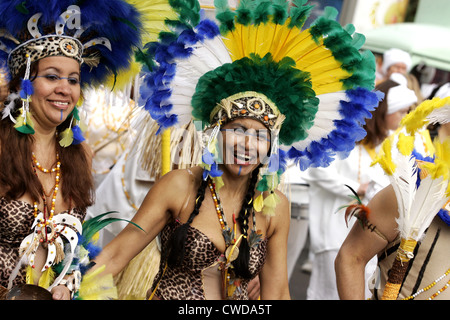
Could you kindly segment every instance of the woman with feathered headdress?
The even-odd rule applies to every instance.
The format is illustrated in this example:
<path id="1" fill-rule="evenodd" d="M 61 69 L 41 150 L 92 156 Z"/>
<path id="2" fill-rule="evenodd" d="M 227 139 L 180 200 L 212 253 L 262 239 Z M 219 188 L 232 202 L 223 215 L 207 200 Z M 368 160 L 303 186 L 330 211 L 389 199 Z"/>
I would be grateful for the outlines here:
<path id="1" fill-rule="evenodd" d="M 389 179 L 390 185 L 378 193 L 366 207 L 360 203 L 349 206 L 346 211 L 346 219 L 354 215 L 360 222 L 353 227 L 339 252 L 336 262 L 337 285 L 341 299 L 363 299 L 362 269 L 366 262 L 376 255 L 378 256 L 378 269 L 374 274 L 372 286 L 373 298 L 389 300 L 406 299 L 449 299 L 449 293 L 446 289 L 450 284 L 450 257 L 448 253 L 448 246 L 450 239 L 450 220 L 448 203 L 450 199 L 450 140 L 446 130 L 441 130 L 434 142 L 434 156 L 423 156 L 414 149 L 415 134 L 429 124 L 438 124 L 447 129 L 450 116 L 450 98 L 436 98 L 425 101 L 401 121 L 406 131 L 398 133 L 397 142 L 387 138 L 383 143 L 381 151 L 375 162 L 380 165 Z"/>
<path id="2" fill-rule="evenodd" d="M 175 170 L 166 174 L 153 186 L 133 220 L 145 230 L 146 234 L 127 227 L 105 248 L 97 260 L 100 265 L 107 264 L 107 272 L 117 273 L 161 231 L 162 253 L 160 270 L 154 281 L 150 297 L 156 299 L 248 299 L 248 282 L 259 274 L 262 299 L 289 299 L 286 263 L 287 240 L 290 216 L 287 198 L 277 189 L 284 169 L 286 155 L 293 158 L 302 170 L 312 166 L 326 166 L 338 155 L 345 156 L 364 135 L 361 126 L 367 113 L 377 105 L 378 97 L 373 91 L 375 64 L 370 52 L 359 53 L 364 37 L 354 33 L 353 26 L 342 27 L 334 19 L 337 12 L 331 8 L 308 29 L 301 30 L 311 8 L 302 0 L 293 2 L 292 6 L 285 0 L 262 1 L 241 1 L 235 12 L 229 8 L 226 1 L 215 1 L 216 15 L 220 25 L 207 19 L 201 20 L 194 14 L 199 4 L 195 1 L 170 1 L 178 10 L 180 18 L 170 21 L 172 31 L 161 33 L 158 42 L 148 44 L 146 48 L 155 61 L 153 69 L 146 74 L 141 92 L 142 101 L 163 133 L 175 126 L 182 126 L 195 119 L 206 137 L 201 164 L 187 170 Z"/>

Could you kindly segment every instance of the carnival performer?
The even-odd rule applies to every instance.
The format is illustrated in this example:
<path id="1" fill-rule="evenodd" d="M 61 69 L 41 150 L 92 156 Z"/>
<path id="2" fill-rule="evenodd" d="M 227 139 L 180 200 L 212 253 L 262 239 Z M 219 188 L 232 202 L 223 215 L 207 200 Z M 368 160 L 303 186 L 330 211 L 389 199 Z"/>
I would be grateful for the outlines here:
<path id="1" fill-rule="evenodd" d="M 80 108 L 82 101 L 82 90 L 88 86 L 113 83 L 118 87 L 129 79 L 122 74 L 129 69 L 134 48 L 141 44 L 141 24 L 139 12 L 131 5 L 123 1 L 100 1 L 80 3 L 76 1 L 2 1 L 0 5 L 1 18 L 0 25 L 0 62 L 7 63 L 10 80 L 8 96 L 2 109 L 2 118 L 0 122 L 0 285 L 9 290 L 12 286 L 25 283 L 38 285 L 52 292 L 54 299 L 70 299 L 79 287 L 79 270 L 74 270 L 75 262 L 82 260 L 79 245 L 83 242 L 80 236 L 87 225 L 82 226 L 87 209 L 93 202 L 94 187 L 91 170 L 92 153 L 83 140 Z"/>
<path id="2" fill-rule="evenodd" d="M 127 226 L 96 258 L 96 264 L 107 266 L 105 272 L 116 274 L 161 231 L 162 253 L 160 270 L 149 293 L 150 299 L 247 299 L 247 283 L 259 273 L 261 299 L 289 299 L 286 262 L 287 241 L 290 219 L 287 199 L 277 190 L 284 167 L 284 156 L 290 156 L 304 169 L 313 166 L 328 165 L 336 155 L 345 156 L 364 135 L 361 125 L 378 103 L 379 96 L 373 91 L 375 64 L 371 52 L 358 52 L 364 38 L 350 26 L 343 28 L 334 19 L 338 11 L 328 7 L 323 17 L 318 18 L 310 29 L 301 29 L 312 7 L 304 1 L 293 1 L 292 6 L 286 1 L 242 1 L 236 11 L 231 11 L 225 1 L 216 1 L 216 15 L 219 25 L 209 20 L 196 20 L 183 9 L 173 31 L 160 36 L 161 41 L 147 45 L 149 51 L 155 58 L 157 67 L 146 75 L 141 93 L 146 108 L 158 123 L 162 132 L 176 125 L 184 125 L 193 119 L 202 121 L 206 138 L 201 164 L 186 170 L 175 170 L 165 174 L 150 190 L 132 221 L 145 229 L 145 233 Z"/>
<path id="3" fill-rule="evenodd" d="M 376 163 L 380 164 L 391 182 L 389 186 L 379 192 L 367 206 L 355 204 L 349 207 L 346 212 L 346 219 L 355 216 L 361 223 L 355 224 L 339 251 L 336 262 L 337 285 L 341 299 L 364 299 L 362 278 L 364 266 L 374 255 L 378 255 L 378 271 L 374 274 L 372 286 L 373 299 L 429 299 L 449 299 L 450 293 L 447 289 L 450 283 L 450 257 L 448 253 L 448 243 L 450 239 L 450 219 L 448 211 L 449 190 L 448 186 L 450 145 L 447 130 L 439 130 L 438 136 L 435 140 L 435 153 L 430 157 L 425 157 L 413 149 L 415 133 L 429 124 L 440 124 L 441 128 L 449 127 L 448 120 L 450 116 L 450 98 L 426 100 L 402 120 L 406 133 L 400 132 L 395 143 L 393 139 L 386 139 L 383 143 L 382 152 L 377 158 Z"/>
<path id="4" fill-rule="evenodd" d="M 334 269 L 334 261 L 339 250 L 349 231 L 348 227 L 340 214 L 336 214 L 340 207 L 348 203 L 348 190 L 346 186 L 353 188 L 361 198 L 362 202 L 366 204 L 375 194 L 389 184 L 389 180 L 385 177 L 381 168 L 371 166 L 383 140 L 396 131 L 402 118 L 417 100 L 414 92 L 406 87 L 406 79 L 402 74 L 397 74 L 400 78 L 398 82 L 387 80 L 377 85 L 375 89 L 385 95 L 364 126 L 367 133 L 366 137 L 361 141 L 357 145 L 346 159 L 335 161 L 325 168 L 311 168 L 306 172 L 305 179 L 309 184 L 310 202 L 310 222 L 309 226 L 310 238 L 310 249 L 314 254 L 312 270 L 306 298 L 312 300 L 338 300 L 339 298 L 336 286 L 336 279 Z M 371 261 L 366 268 L 366 278 L 371 277 L 377 261 Z M 366 294 L 370 295 L 370 291 L 366 287 Z"/>

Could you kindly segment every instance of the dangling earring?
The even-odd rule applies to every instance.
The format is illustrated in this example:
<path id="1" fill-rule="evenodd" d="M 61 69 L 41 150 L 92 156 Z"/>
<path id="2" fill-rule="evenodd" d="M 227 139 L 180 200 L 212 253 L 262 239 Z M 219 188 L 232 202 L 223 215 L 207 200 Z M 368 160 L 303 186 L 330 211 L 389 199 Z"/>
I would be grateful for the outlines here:
<path id="1" fill-rule="evenodd" d="M 263 212 L 264 215 L 269 216 L 274 216 L 276 205 L 279 203 L 280 199 L 275 191 L 278 187 L 281 180 L 281 176 L 285 170 L 286 161 L 285 160 L 285 152 L 279 148 L 279 142 L 278 135 L 274 130 L 272 133 L 272 143 L 271 152 L 267 166 L 265 170 L 261 170 L 262 179 L 258 183 L 256 189 L 262 193 L 258 196 L 253 203 L 254 209 L 258 212 Z M 263 193 L 267 191 L 270 192 L 268 196 L 264 198 Z"/>
<path id="2" fill-rule="evenodd" d="M 224 173 L 218 168 L 217 160 L 218 156 L 217 144 L 218 140 L 218 135 L 220 131 L 221 123 L 220 119 L 215 125 L 212 132 L 210 136 L 207 144 L 203 151 L 202 158 L 202 162 L 200 165 L 203 169 L 203 179 L 206 180 L 209 176 L 215 182 L 217 191 L 223 184 L 221 175 Z"/>
<path id="3" fill-rule="evenodd" d="M 69 116 L 72 116 L 72 118 L 68 128 L 64 130 L 61 134 L 61 138 L 59 142 L 59 144 L 63 147 L 67 147 L 71 145 L 76 145 L 84 141 L 85 139 L 82 134 L 81 128 L 79 127 L 78 123 L 80 123 L 80 120 L 79 111 L 76 105 Z M 71 125 L 74 124 L 73 126 Z"/>
<path id="4" fill-rule="evenodd" d="M 33 86 L 30 80 L 29 81 L 30 71 L 31 59 L 27 53 L 27 62 L 26 69 L 24 77 L 21 82 L 20 99 L 21 97 L 22 103 L 21 113 L 15 120 L 16 122 L 14 126 L 16 130 L 24 134 L 34 134 L 35 132 L 33 123 L 31 119 L 31 115 L 29 111 L 29 104 L 31 101 L 31 96 L 34 92 Z M 12 110 L 10 108 L 9 112 Z"/>

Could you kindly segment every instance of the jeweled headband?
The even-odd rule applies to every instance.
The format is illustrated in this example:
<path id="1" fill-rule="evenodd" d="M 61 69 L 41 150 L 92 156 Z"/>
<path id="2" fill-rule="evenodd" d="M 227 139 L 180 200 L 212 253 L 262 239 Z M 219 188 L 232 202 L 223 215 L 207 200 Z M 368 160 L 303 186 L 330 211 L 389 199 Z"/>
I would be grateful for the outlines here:
<path id="1" fill-rule="evenodd" d="M 46 57 L 55 56 L 64 56 L 75 59 L 81 64 L 84 60 L 82 59 L 84 49 L 94 45 L 104 45 L 111 51 L 111 45 L 108 39 L 102 38 L 91 39 L 87 43 L 83 44 L 76 37 L 81 35 L 83 29 L 80 28 L 73 36 L 64 35 L 64 29 L 68 21 L 73 21 L 73 18 L 80 15 L 80 11 L 72 7 L 61 15 L 55 25 L 55 34 L 42 35 L 39 30 L 38 24 L 42 13 L 37 13 L 30 18 L 27 23 L 27 29 L 32 38 L 18 46 L 9 52 L 8 59 L 8 66 L 12 77 L 16 76 L 22 67 L 27 64 L 28 57 L 32 63 Z M 4 44 L 0 40 L 0 49 L 7 52 L 9 51 Z M 20 43 L 11 34 L 7 37 L 17 43 Z M 89 63 L 92 65 L 98 64 L 99 58 L 94 62 Z"/>
<path id="2" fill-rule="evenodd" d="M 211 114 L 210 122 L 214 123 L 220 120 L 226 122 L 238 118 L 250 118 L 258 120 L 262 123 L 269 129 L 274 130 L 279 129 L 285 117 L 278 109 L 274 103 L 264 95 L 257 92 L 252 91 L 248 92 L 242 92 L 221 100 Z M 225 115 L 221 110 L 225 111 Z"/>

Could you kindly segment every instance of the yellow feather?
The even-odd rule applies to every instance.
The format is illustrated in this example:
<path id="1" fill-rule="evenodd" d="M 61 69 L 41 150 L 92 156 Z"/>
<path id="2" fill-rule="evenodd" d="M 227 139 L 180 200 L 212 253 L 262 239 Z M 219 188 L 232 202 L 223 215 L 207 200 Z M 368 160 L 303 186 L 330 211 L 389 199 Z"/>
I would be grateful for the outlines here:
<path id="1" fill-rule="evenodd" d="M 73 133 L 71 129 L 72 128 L 66 128 L 61 134 L 61 138 L 59 142 L 59 144 L 63 147 L 67 147 L 71 145 L 73 141 Z"/>
<path id="2" fill-rule="evenodd" d="M 26 284 L 34 284 L 35 275 L 35 271 L 29 264 L 26 269 Z"/>
<path id="3" fill-rule="evenodd" d="M 39 286 L 47 289 L 53 282 L 55 278 L 55 273 L 53 269 L 51 268 L 49 268 L 43 272 L 39 280 L 38 286 L 39 284 Z"/>
<path id="4" fill-rule="evenodd" d="M 274 216 L 275 214 L 275 209 L 280 200 L 279 196 L 274 192 L 272 193 L 264 199 L 263 215 L 268 216 Z"/>
<path id="5" fill-rule="evenodd" d="M 105 267 L 104 265 L 94 271 L 87 274 L 83 277 L 80 286 L 78 294 L 80 299 L 85 300 L 100 300 L 117 299 L 117 290 L 114 284 L 113 278 L 111 274 L 100 276 L 100 273 L 104 272 Z"/>
<path id="6" fill-rule="evenodd" d="M 426 118 L 432 111 L 436 109 L 441 108 L 446 105 L 450 104 L 450 96 L 442 99 L 436 97 L 431 100 L 426 100 L 419 105 L 411 112 L 404 117 L 401 122 L 401 125 L 404 125 L 408 133 L 412 135 L 417 131 L 425 126 L 429 122 Z"/>
<path id="7" fill-rule="evenodd" d="M 388 138 L 386 138 L 382 144 L 380 152 L 376 159 L 375 159 L 371 165 L 373 166 L 377 163 L 380 165 L 387 175 L 391 175 L 395 172 L 396 168 L 396 164 L 392 161 L 391 150 L 392 141 Z"/>
<path id="8" fill-rule="evenodd" d="M 253 204 L 254 209 L 258 212 L 262 212 L 261 211 L 264 205 L 264 198 L 262 192 L 255 200 Z"/>
<path id="9" fill-rule="evenodd" d="M 398 136 L 398 138 L 397 147 L 400 153 L 406 156 L 411 154 L 414 148 L 414 136 L 406 136 L 405 134 L 401 133 Z"/>
<path id="10" fill-rule="evenodd" d="M 177 14 L 174 10 L 172 6 L 170 5 L 169 0 L 154 0 L 150 1 L 136 0 L 127 0 L 127 2 L 134 6 L 138 10 L 141 15 L 141 20 L 143 25 L 144 33 L 142 37 L 142 43 L 146 43 L 157 40 L 160 31 L 169 31 L 168 27 L 165 25 L 164 21 L 167 19 L 177 19 Z"/>
<path id="11" fill-rule="evenodd" d="M 141 69 L 141 65 L 135 61 L 134 62 L 134 58 L 128 69 L 119 71 L 116 77 L 112 76 L 111 76 L 105 81 L 105 85 L 110 88 L 114 88 L 114 91 L 117 91 L 122 90 L 134 79 L 136 75 L 138 75 Z"/>

